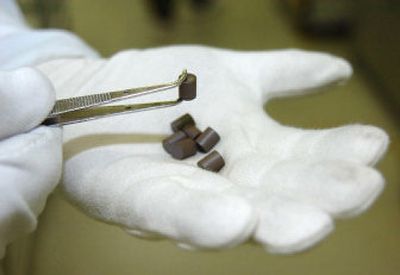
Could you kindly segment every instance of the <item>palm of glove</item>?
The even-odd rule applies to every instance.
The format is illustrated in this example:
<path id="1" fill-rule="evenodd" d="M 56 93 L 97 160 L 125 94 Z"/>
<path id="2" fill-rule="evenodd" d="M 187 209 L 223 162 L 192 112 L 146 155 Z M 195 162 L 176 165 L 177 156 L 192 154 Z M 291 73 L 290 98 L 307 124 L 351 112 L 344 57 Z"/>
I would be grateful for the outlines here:
<path id="1" fill-rule="evenodd" d="M 267 116 L 262 107 L 266 100 L 278 96 L 294 94 L 345 79 L 351 74 L 351 68 L 345 61 L 328 55 L 295 51 L 282 51 L 258 53 L 242 53 L 199 47 L 172 47 L 162 49 L 123 52 L 106 61 L 63 60 L 45 64 L 40 67 L 51 79 L 59 92 L 58 97 L 69 97 L 74 95 L 158 83 L 174 79 L 184 67 L 198 76 L 198 98 L 174 108 L 111 118 L 69 127 L 65 130 L 67 162 L 63 186 L 70 198 L 92 216 L 123 226 L 131 233 L 141 235 L 156 233 L 175 240 L 183 247 L 216 248 L 233 246 L 252 237 L 272 252 L 287 253 L 305 249 L 325 237 L 332 229 L 332 218 L 357 214 L 368 207 L 383 188 L 383 179 L 377 171 L 369 167 L 381 157 L 388 143 L 387 135 L 376 127 L 356 125 L 324 130 L 305 130 L 282 126 Z M 160 141 L 169 131 L 169 122 L 188 111 L 195 118 L 199 128 L 212 127 L 221 135 L 221 141 L 216 148 L 226 158 L 226 167 L 218 174 L 200 170 L 195 164 L 203 154 L 184 161 L 173 160 L 163 151 Z M 164 95 L 151 96 L 151 100 L 164 99 Z"/>

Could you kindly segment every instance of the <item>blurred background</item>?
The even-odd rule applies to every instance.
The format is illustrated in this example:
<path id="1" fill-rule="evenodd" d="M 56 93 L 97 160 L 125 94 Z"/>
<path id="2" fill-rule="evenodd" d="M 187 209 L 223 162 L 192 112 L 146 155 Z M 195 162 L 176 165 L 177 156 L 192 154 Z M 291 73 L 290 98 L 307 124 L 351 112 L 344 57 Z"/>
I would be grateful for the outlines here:
<path id="1" fill-rule="evenodd" d="M 369 211 L 354 219 L 338 221 L 334 233 L 319 245 L 305 252 L 291 256 L 268 255 L 261 247 L 250 243 L 224 252 L 189 252 L 180 250 L 168 241 L 147 241 L 130 237 L 117 227 L 100 223 L 85 216 L 67 202 L 57 190 L 50 198 L 45 212 L 41 215 L 38 230 L 33 234 L 11 245 L 6 261 L 7 274 L 59 274 L 281 274 L 399 274 L 400 266 L 400 94 L 397 90 L 400 86 L 400 1 L 394 0 L 230 0 L 67 0 L 19 0 L 24 12 L 33 26 L 44 28 L 63 28 L 75 32 L 106 57 L 126 48 L 144 48 L 175 44 L 199 44 L 245 50 L 265 50 L 283 48 L 300 48 L 308 50 L 324 51 L 347 58 L 354 65 L 354 77 L 345 85 L 326 88 L 326 92 L 303 97 L 276 100 L 265 106 L 270 115 L 282 123 L 300 127 L 314 128 L 333 127 L 350 123 L 372 124 L 385 129 L 392 139 L 388 153 L 378 166 L 387 180 L 385 191 Z"/>

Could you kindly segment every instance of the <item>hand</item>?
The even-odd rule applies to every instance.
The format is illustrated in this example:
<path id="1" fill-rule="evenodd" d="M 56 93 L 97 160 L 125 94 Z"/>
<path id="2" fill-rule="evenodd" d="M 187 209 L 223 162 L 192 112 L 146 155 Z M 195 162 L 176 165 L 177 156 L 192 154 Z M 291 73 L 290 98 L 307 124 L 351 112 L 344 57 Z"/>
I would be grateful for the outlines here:
<path id="1" fill-rule="evenodd" d="M 325 54 L 292 50 L 264 52 L 236 52 L 203 47 L 170 47 L 140 51 L 128 51 L 120 53 L 108 60 L 58 60 L 41 65 L 40 69 L 53 81 L 60 98 L 163 82 L 175 79 L 184 67 L 198 76 L 198 98 L 173 108 L 109 118 L 67 127 L 65 133 L 66 168 L 62 186 L 70 198 L 91 216 L 123 227 L 130 233 L 143 236 L 155 234 L 171 238 L 184 248 L 220 248 L 234 246 L 252 238 L 272 252 L 289 253 L 303 250 L 324 238 L 333 228 L 333 218 L 352 216 L 360 213 L 370 205 L 382 190 L 384 183 L 382 176 L 371 167 L 381 158 L 388 144 L 388 137 L 381 129 L 371 126 L 351 125 L 325 130 L 305 130 L 284 126 L 271 119 L 263 110 L 263 104 L 271 98 L 298 94 L 347 79 L 353 71 L 347 61 Z M 187 112 L 193 115 L 200 129 L 210 126 L 220 134 L 221 140 L 216 148 L 226 160 L 226 165 L 220 173 L 212 173 L 199 169 L 196 164 L 202 153 L 183 161 L 175 161 L 162 150 L 161 139 L 171 132 L 169 122 Z M 139 100 L 153 101 L 163 99 L 166 92 Z"/>
<path id="2" fill-rule="evenodd" d="M 54 90 L 50 82 L 39 72 L 31 68 L 23 68 L 12 72 L 0 72 L 0 200 L 0 260 L 4 255 L 6 245 L 21 235 L 32 231 L 36 227 L 37 217 L 43 209 L 46 199 L 57 183 L 61 175 L 62 145 L 61 129 L 54 127 L 37 127 L 44 119 L 51 110 L 55 99 Z"/>

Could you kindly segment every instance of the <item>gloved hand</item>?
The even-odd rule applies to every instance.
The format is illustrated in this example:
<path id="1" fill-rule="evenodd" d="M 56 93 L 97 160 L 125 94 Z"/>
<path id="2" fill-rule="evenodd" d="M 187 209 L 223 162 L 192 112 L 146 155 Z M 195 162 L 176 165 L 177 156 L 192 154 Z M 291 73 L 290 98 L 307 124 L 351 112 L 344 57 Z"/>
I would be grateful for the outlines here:
<path id="1" fill-rule="evenodd" d="M 289 253 L 303 250 L 324 238 L 333 229 L 333 218 L 347 217 L 357 215 L 370 206 L 382 190 L 384 183 L 382 176 L 371 167 L 381 158 L 388 144 L 388 137 L 380 128 L 363 125 L 350 125 L 326 130 L 304 130 L 281 125 L 269 117 L 263 110 L 264 103 L 275 97 L 294 95 L 346 79 L 353 73 L 351 67 L 345 60 L 325 54 L 291 50 L 264 52 L 239 52 L 209 48 L 187 46 L 122 52 L 107 60 L 57 60 L 38 66 L 53 82 L 60 98 L 165 82 L 175 79 L 184 67 L 198 76 L 198 98 L 190 102 L 185 102 L 176 107 L 103 119 L 65 127 L 65 150 L 66 160 L 63 187 L 69 198 L 90 215 L 103 221 L 120 225 L 130 233 L 143 236 L 155 234 L 175 240 L 180 246 L 188 248 L 218 248 L 231 247 L 252 238 L 272 252 Z M 226 160 L 226 167 L 218 174 L 199 169 L 196 165 L 202 154 L 183 161 L 174 160 L 162 150 L 161 139 L 171 133 L 169 122 L 188 111 L 195 119 L 200 130 L 209 125 L 220 134 L 221 140 L 216 148 Z M 140 99 L 140 101 L 153 101 L 162 99 L 167 92 Z"/>
<path id="2" fill-rule="evenodd" d="M 62 148 L 62 142 L 61 129 L 56 127 L 37 127 L 44 119 L 50 111 L 54 103 L 55 97 L 54 90 L 50 82 L 39 72 L 31 68 L 23 68 L 12 72 L 0 72 L 0 213 L 0 260 L 4 255 L 6 245 L 21 235 L 33 231 L 37 223 L 37 217 L 43 209 L 47 196 L 53 189 L 61 176 Z"/>

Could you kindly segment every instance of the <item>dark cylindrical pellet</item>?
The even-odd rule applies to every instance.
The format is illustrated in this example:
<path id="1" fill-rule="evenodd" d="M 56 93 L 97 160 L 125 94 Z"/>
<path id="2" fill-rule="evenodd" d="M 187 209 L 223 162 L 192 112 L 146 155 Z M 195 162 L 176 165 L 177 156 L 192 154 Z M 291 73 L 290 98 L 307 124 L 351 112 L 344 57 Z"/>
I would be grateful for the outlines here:
<path id="1" fill-rule="evenodd" d="M 208 152 L 217 144 L 220 139 L 220 137 L 217 132 L 212 129 L 213 128 L 208 127 L 205 131 L 196 138 L 196 142 L 200 151 L 204 152 Z"/>
<path id="2" fill-rule="evenodd" d="M 196 99 L 196 89 L 197 91 L 196 82 L 197 82 L 196 77 L 195 75 L 189 73 L 186 78 L 181 84 L 179 87 L 179 98 L 183 100 L 193 100 L 195 97 Z"/>
<path id="3" fill-rule="evenodd" d="M 225 162 L 223 158 L 216 150 L 213 151 L 198 162 L 197 165 L 201 168 L 209 171 L 216 172 L 220 171 L 224 166 L 225 164 Z"/>
<path id="4" fill-rule="evenodd" d="M 186 135 L 183 131 L 178 131 L 168 137 L 162 141 L 163 148 L 169 153 L 172 154 L 172 148 L 173 148 L 175 143 L 188 137 Z"/>
<path id="5" fill-rule="evenodd" d="M 186 114 L 178 118 L 171 123 L 171 127 L 174 132 L 176 132 L 183 129 L 185 126 L 194 125 L 195 125 L 195 121 L 194 120 L 190 114 Z"/>
<path id="6" fill-rule="evenodd" d="M 171 154 L 173 158 L 178 159 L 183 159 L 187 158 L 196 154 L 197 150 L 195 142 L 189 138 L 186 138 L 169 145 L 169 153 Z"/>
<path id="7" fill-rule="evenodd" d="M 194 140 L 195 139 L 201 134 L 201 132 L 196 126 L 192 125 L 188 125 L 184 127 L 183 127 L 182 131 L 190 138 Z"/>

